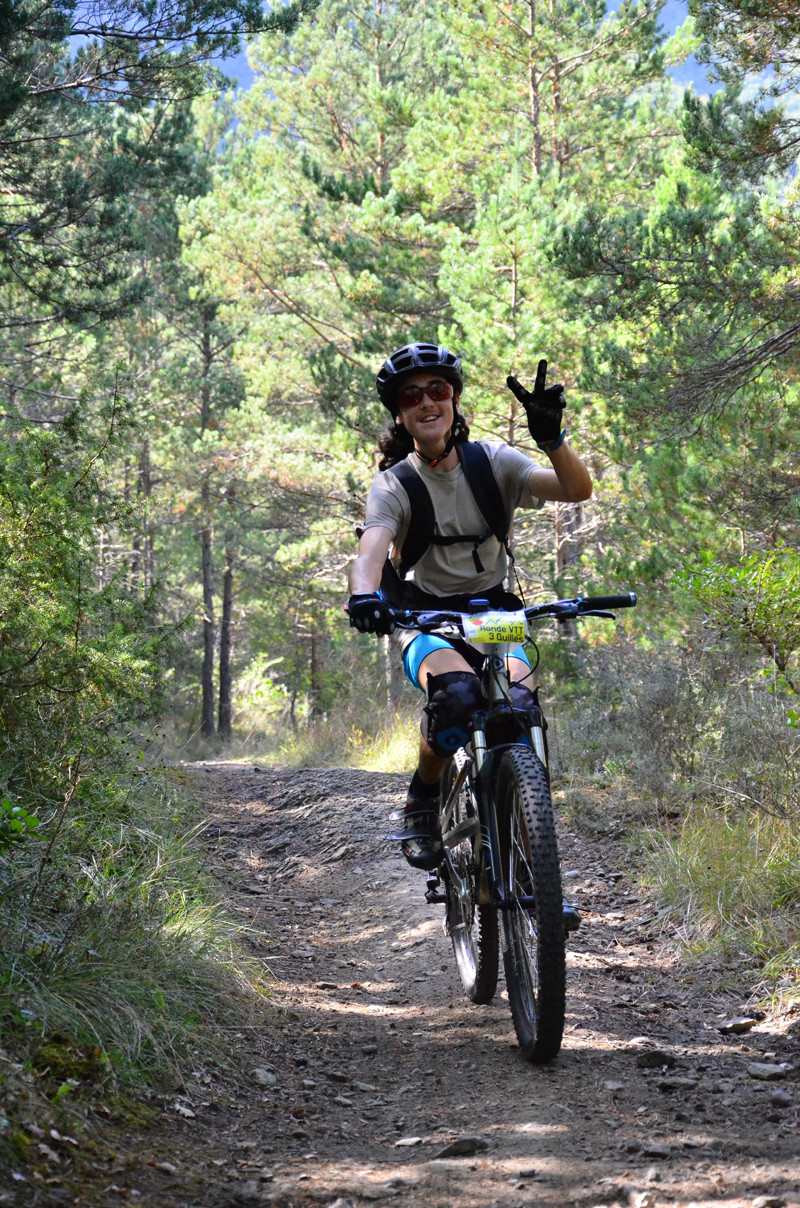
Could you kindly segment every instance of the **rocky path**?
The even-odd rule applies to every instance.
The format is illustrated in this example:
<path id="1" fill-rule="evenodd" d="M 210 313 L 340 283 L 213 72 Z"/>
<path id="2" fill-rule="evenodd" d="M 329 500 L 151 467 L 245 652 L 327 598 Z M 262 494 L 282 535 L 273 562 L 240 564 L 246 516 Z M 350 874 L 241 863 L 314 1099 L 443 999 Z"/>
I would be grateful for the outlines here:
<path id="1" fill-rule="evenodd" d="M 714 992 L 701 973 L 682 978 L 628 875 L 620 851 L 561 834 L 562 860 L 571 894 L 586 910 L 584 925 L 569 945 L 568 1017 L 563 1053 L 550 1067 L 531 1067 L 519 1056 L 502 981 L 492 1005 L 474 1007 L 463 997 L 442 920 L 443 908 L 424 904 L 424 874 L 412 872 L 384 837 L 406 790 L 404 777 L 345 770 L 277 771 L 209 763 L 190 770 L 209 815 L 209 853 L 242 921 L 249 926 L 253 950 L 276 980 L 269 1026 L 255 1025 L 234 1040 L 249 1072 L 239 1084 L 205 1071 L 166 1104 L 161 1126 L 122 1162 L 113 1186 L 84 1201 L 99 1206 L 126 1199 L 155 1208 L 251 1204 L 287 1208 L 396 1204 L 400 1208 L 512 1208 L 525 1205 L 589 1208 L 596 1205 L 762 1208 L 800 1202 L 797 1044 L 765 1020 L 745 1034 L 721 1034 L 719 1024 L 742 1011 L 745 986 Z"/>

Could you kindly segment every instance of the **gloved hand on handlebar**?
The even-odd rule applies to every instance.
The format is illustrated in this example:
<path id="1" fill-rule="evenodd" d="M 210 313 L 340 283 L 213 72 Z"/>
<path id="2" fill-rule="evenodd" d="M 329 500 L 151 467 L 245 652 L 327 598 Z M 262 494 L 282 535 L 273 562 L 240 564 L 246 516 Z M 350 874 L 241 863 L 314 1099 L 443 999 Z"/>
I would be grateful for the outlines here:
<path id="1" fill-rule="evenodd" d="M 534 387 L 532 393 L 524 388 L 514 376 L 507 377 L 507 386 L 526 409 L 530 434 L 540 448 L 550 452 L 562 444 L 562 416 L 565 400 L 562 383 L 545 388 L 547 361 L 543 359 L 539 362 Z"/>
<path id="2" fill-rule="evenodd" d="M 347 606 L 351 626 L 364 633 L 373 633 L 383 635 L 391 634 L 396 629 L 392 608 L 379 591 L 372 593 L 358 593 L 351 595 Z"/>

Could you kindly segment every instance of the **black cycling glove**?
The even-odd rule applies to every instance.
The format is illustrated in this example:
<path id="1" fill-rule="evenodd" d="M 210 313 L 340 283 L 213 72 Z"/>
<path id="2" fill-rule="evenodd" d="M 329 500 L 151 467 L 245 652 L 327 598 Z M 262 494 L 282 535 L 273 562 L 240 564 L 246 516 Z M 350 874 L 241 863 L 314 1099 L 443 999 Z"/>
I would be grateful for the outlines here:
<path id="1" fill-rule="evenodd" d="M 549 449 L 558 447 L 562 441 L 562 414 L 565 404 L 564 389 L 561 383 L 545 388 L 547 361 L 543 359 L 539 362 L 533 391 L 529 392 L 512 376 L 507 377 L 507 386 L 526 409 L 530 434 L 540 448 Z"/>
<path id="2" fill-rule="evenodd" d="M 373 593 L 358 593 L 351 595 L 347 606 L 350 620 L 350 625 L 361 632 L 385 635 L 391 634 L 395 628 L 392 606 L 384 599 L 380 592 Z"/>

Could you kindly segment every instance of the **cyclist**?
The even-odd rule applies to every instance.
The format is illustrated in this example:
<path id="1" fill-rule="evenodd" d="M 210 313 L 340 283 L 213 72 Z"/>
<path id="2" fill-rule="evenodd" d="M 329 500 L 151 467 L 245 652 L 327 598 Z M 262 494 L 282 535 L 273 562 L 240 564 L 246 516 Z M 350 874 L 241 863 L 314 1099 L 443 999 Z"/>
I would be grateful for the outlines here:
<path id="1" fill-rule="evenodd" d="M 421 343 L 402 346 L 385 361 L 376 380 L 377 393 L 393 420 L 380 437 L 379 471 L 369 492 L 357 556 L 350 569 L 348 610 L 351 625 L 362 632 L 393 633 L 392 604 L 415 608 L 440 608 L 466 611 L 470 597 L 486 598 L 492 607 L 521 608 L 521 602 L 505 590 L 509 550 L 501 532 L 485 533 L 486 521 L 468 481 L 457 445 L 468 440 L 469 430 L 458 409 L 463 387 L 462 364 L 452 352 L 438 345 Z M 418 765 L 408 789 L 401 845 L 409 864 L 426 870 L 437 866 L 442 851 L 438 817 L 440 776 L 449 757 L 468 738 L 467 721 L 484 700 L 468 647 L 414 631 L 397 631 L 405 673 L 412 684 L 425 692 Z M 546 469 L 504 442 L 481 441 L 509 519 L 517 507 L 540 507 L 543 501 L 579 502 L 591 496 L 592 484 L 588 468 L 567 442 L 561 419 L 565 402 L 562 385 L 546 386 L 546 362 L 541 361 L 532 393 L 510 376 L 506 385 L 525 408 L 530 435 L 551 462 Z M 392 469 L 404 460 L 421 478 L 434 509 L 435 535 L 414 564 L 413 579 L 402 583 L 400 599 L 390 600 L 382 587 L 388 555 L 397 566 L 416 519 L 409 498 L 410 491 Z M 508 658 L 512 702 L 518 709 L 532 708 L 531 668 L 521 647 Z"/>

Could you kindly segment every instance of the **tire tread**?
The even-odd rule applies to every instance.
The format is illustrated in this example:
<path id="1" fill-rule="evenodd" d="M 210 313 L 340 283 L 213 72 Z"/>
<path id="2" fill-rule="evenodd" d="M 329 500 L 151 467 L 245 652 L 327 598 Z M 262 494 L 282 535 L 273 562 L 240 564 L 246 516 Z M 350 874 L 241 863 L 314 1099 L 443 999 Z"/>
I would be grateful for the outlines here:
<path id="1" fill-rule="evenodd" d="M 535 902 L 537 991 L 535 1005 L 528 1002 L 525 962 L 530 961 L 511 910 L 504 912 L 505 943 L 504 961 L 511 1012 L 521 1050 L 528 1059 L 537 1063 L 552 1060 L 560 1050 L 563 1033 L 565 1005 L 565 942 L 561 880 L 556 835 L 547 772 L 537 757 L 528 747 L 508 747 L 499 761 L 495 781 L 495 796 L 502 834 L 506 833 L 514 794 L 518 794 L 528 839 Z"/>

